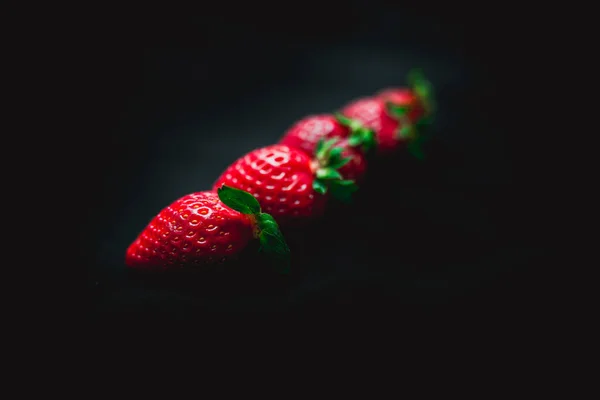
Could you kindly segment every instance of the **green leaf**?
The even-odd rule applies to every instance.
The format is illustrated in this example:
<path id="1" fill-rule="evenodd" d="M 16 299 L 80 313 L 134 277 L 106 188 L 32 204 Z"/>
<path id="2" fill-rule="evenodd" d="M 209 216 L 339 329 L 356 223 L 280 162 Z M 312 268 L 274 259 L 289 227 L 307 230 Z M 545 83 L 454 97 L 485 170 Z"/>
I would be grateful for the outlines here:
<path id="1" fill-rule="evenodd" d="M 347 127 L 353 132 L 362 128 L 362 124 L 359 120 L 349 118 L 339 113 L 335 114 L 334 115 L 338 121 L 338 122 Z"/>
<path id="2" fill-rule="evenodd" d="M 370 129 L 363 129 L 362 132 L 362 143 L 363 149 L 365 152 L 369 151 L 376 146 L 376 139 L 374 131 Z"/>
<path id="3" fill-rule="evenodd" d="M 350 158 L 341 156 L 344 150 L 342 147 L 336 147 L 331 150 L 329 157 L 326 164 L 328 168 L 338 169 L 350 161 Z"/>
<path id="4" fill-rule="evenodd" d="M 328 165 L 328 167 L 334 169 L 338 169 L 345 165 L 346 164 L 351 161 L 351 157 L 340 157 L 335 159 L 331 158 L 330 159 Z"/>
<path id="5" fill-rule="evenodd" d="M 432 91 L 431 89 L 431 85 L 427 83 L 423 82 L 421 84 L 416 86 L 415 90 L 418 96 L 422 98 L 425 98 L 430 96 Z"/>
<path id="6" fill-rule="evenodd" d="M 427 129 L 432 123 L 432 116 L 424 116 L 418 120 L 415 125 L 417 129 L 421 130 L 423 129 Z"/>
<path id="7" fill-rule="evenodd" d="M 335 137 L 330 139 L 325 142 L 324 148 L 329 152 L 334 145 L 339 139 L 340 138 Z"/>
<path id="8" fill-rule="evenodd" d="M 316 174 L 317 179 L 320 180 L 329 180 L 342 179 L 342 175 L 336 170 L 332 168 L 328 167 L 324 168 L 321 168 L 317 169 Z"/>
<path id="9" fill-rule="evenodd" d="M 413 127 L 410 125 L 404 125 L 399 129 L 398 134 L 399 138 L 408 139 L 412 137 L 413 135 Z"/>
<path id="10" fill-rule="evenodd" d="M 330 187 L 331 195 L 338 200 L 346 203 L 350 203 L 352 199 L 352 194 L 358 190 L 358 186 L 356 184 L 353 180 L 338 180 L 336 181 L 332 181 Z"/>
<path id="11" fill-rule="evenodd" d="M 324 145 L 325 144 L 325 140 L 322 136 L 317 143 L 315 150 L 315 155 L 321 153 Z"/>
<path id="12" fill-rule="evenodd" d="M 318 179 L 315 179 L 313 182 L 313 188 L 317 193 L 321 194 L 325 194 L 327 191 L 327 187 L 326 183 Z"/>
<path id="13" fill-rule="evenodd" d="M 338 186 L 353 188 L 351 189 L 354 191 L 358 190 L 358 186 L 356 184 L 354 180 L 338 180 L 332 182 L 333 185 Z"/>
<path id="14" fill-rule="evenodd" d="M 412 141 L 408 143 L 407 148 L 408 152 L 414 157 L 419 160 L 424 160 L 425 157 L 420 141 Z"/>
<path id="15" fill-rule="evenodd" d="M 413 89 L 419 97 L 429 97 L 432 93 L 432 86 L 430 82 L 426 80 L 424 76 L 423 77 L 422 75 L 417 78 L 413 78 L 411 85 L 412 85 Z"/>
<path id="16" fill-rule="evenodd" d="M 423 121 L 416 122 L 415 128 L 417 134 L 415 140 L 419 141 L 419 144 L 422 145 L 427 142 L 428 142 L 433 138 L 430 131 L 431 127 L 431 118 L 427 118 Z"/>
<path id="17" fill-rule="evenodd" d="M 420 69 L 413 69 L 408 73 L 407 80 L 409 84 L 409 85 L 414 86 L 418 85 L 421 82 L 425 80 L 425 79 L 424 75 Z"/>
<path id="18" fill-rule="evenodd" d="M 264 213 L 260 213 L 257 217 L 257 223 L 260 231 L 259 236 L 260 246 L 259 250 L 269 256 L 276 266 L 279 272 L 286 274 L 289 273 L 290 267 L 290 250 L 283 235 L 280 230 L 278 225 L 271 215 Z"/>
<path id="19" fill-rule="evenodd" d="M 326 160 L 329 152 L 331 148 L 338 140 L 338 138 L 333 138 L 323 142 L 323 144 L 317 150 L 315 155 L 318 160 Z"/>
<path id="20" fill-rule="evenodd" d="M 258 200 L 251 194 L 245 191 L 224 185 L 217 189 L 218 198 L 226 205 L 234 210 L 244 214 L 258 214 L 261 210 Z"/>
<path id="21" fill-rule="evenodd" d="M 348 139 L 348 143 L 351 147 L 355 147 L 362 146 L 364 151 L 368 151 L 373 148 L 374 148 L 376 144 L 376 140 L 374 131 L 365 127 L 361 127 L 361 128 L 353 132 Z"/>
<path id="22" fill-rule="evenodd" d="M 357 131 L 349 136 L 348 140 L 348 144 L 352 147 L 356 147 L 361 145 L 363 142 L 363 137 L 361 133 L 362 132 Z"/>
<path id="23" fill-rule="evenodd" d="M 342 124 L 342 125 L 349 126 L 351 125 L 353 121 L 349 118 L 338 112 L 337 112 L 333 114 L 335 115 L 334 116 L 338 122 Z"/>
<path id="24" fill-rule="evenodd" d="M 341 159 L 342 158 L 341 155 L 344 149 L 341 147 L 334 147 L 330 152 L 328 162 L 329 160 L 328 164 L 332 163 L 330 162 L 335 162 Z"/>
<path id="25" fill-rule="evenodd" d="M 424 107 L 427 114 L 430 115 L 434 112 L 436 107 L 433 86 L 425 77 L 421 70 L 416 69 L 409 72 L 408 77 L 408 81 L 412 89 L 419 98 Z"/>
<path id="26" fill-rule="evenodd" d="M 389 114 L 394 117 L 399 118 L 405 118 L 410 110 L 410 107 L 397 105 L 391 102 L 386 102 L 386 109 Z"/>
<path id="27" fill-rule="evenodd" d="M 355 147 L 362 146 L 363 150 L 367 151 L 375 146 L 375 136 L 374 132 L 370 129 L 366 127 L 359 121 L 354 119 L 350 119 L 342 115 L 337 117 L 340 122 L 349 127 L 350 127 L 351 133 L 348 138 L 348 143 L 351 147 Z"/>

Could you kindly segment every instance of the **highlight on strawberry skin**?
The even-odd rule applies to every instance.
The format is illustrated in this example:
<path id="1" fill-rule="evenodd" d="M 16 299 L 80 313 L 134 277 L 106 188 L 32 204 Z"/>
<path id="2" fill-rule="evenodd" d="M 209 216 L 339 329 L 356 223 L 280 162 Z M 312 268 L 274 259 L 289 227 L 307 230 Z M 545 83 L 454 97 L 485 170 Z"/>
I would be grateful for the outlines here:
<path id="1" fill-rule="evenodd" d="M 341 154 L 333 158 L 329 156 L 325 164 L 314 159 L 303 151 L 286 145 L 277 144 L 254 150 L 241 157 L 228 167 L 216 181 L 213 187 L 218 189 L 222 184 L 250 192 L 258 201 L 263 209 L 274 217 L 280 225 L 303 225 L 323 215 L 329 196 L 337 197 L 346 201 L 357 188 L 353 180 L 344 179 L 338 170 L 344 163 Z"/>
<path id="2" fill-rule="evenodd" d="M 252 240 L 260 240 L 260 251 L 270 258 L 281 273 L 288 273 L 290 251 L 273 217 L 263 212 L 257 200 L 247 192 L 222 185 L 217 191 L 206 191 L 189 194 L 180 198 L 157 214 L 126 251 L 125 263 L 129 268 L 140 270 L 198 270 L 217 263 L 223 263 L 237 258 Z"/>

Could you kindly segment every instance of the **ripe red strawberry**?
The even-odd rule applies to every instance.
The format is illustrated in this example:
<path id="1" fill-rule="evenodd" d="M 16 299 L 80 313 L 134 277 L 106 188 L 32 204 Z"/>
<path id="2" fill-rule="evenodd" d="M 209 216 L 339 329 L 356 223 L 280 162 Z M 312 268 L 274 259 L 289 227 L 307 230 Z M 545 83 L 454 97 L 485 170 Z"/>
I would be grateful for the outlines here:
<path id="1" fill-rule="evenodd" d="M 366 152 L 375 145 L 375 140 L 373 131 L 364 127 L 357 121 L 352 120 L 341 115 L 321 114 L 306 117 L 300 120 L 290 127 L 278 143 L 299 149 L 303 151 L 310 156 L 314 155 L 318 142 L 323 139 L 340 138 L 344 139 L 349 138 L 349 142 L 354 148 L 359 146 Z"/>
<path id="2" fill-rule="evenodd" d="M 337 153 L 344 163 L 340 165 L 337 169 L 342 177 L 347 180 L 352 180 L 357 183 L 362 182 L 367 169 L 367 162 L 364 153 L 354 146 L 349 145 L 350 139 L 343 139 L 333 138 L 333 140 L 325 141 L 321 146 L 321 154 L 317 153 L 315 156 L 317 161 L 322 160 L 321 165 L 322 163 L 325 167 L 333 152 L 335 158 Z"/>
<path id="3" fill-rule="evenodd" d="M 279 224 L 302 224 L 323 214 L 329 193 L 342 200 L 348 200 L 351 193 L 358 189 L 353 180 L 344 179 L 337 169 L 349 161 L 341 157 L 342 148 L 332 149 L 335 138 L 325 144 L 324 140 L 316 151 L 318 155 L 314 160 L 303 151 L 284 145 L 273 145 L 255 150 L 240 158 L 224 171 L 214 184 L 214 188 L 220 188 L 223 184 L 246 191 L 255 196 L 264 210 L 273 215 Z"/>
<path id="4" fill-rule="evenodd" d="M 332 150 L 347 161 L 337 168 L 343 179 L 353 180 L 357 182 L 361 181 L 366 171 L 366 161 L 364 153 L 371 149 L 376 144 L 373 131 L 364 127 L 357 121 L 352 120 L 342 115 L 321 114 L 307 117 L 295 123 L 283 136 L 279 143 L 302 151 L 326 167 L 330 155 L 327 151 L 317 154 L 317 148 L 321 145 L 328 145 L 320 149 Z M 342 150 L 333 150 L 340 147 Z"/>
<path id="5" fill-rule="evenodd" d="M 404 108 L 407 116 L 412 124 L 424 123 L 423 119 L 431 119 L 435 109 L 435 103 L 431 84 L 420 71 L 414 70 L 409 73 L 408 80 L 411 87 L 402 87 L 385 89 L 377 93 L 376 97 L 396 108 Z"/>
<path id="6" fill-rule="evenodd" d="M 386 107 L 385 102 L 374 97 L 368 98 L 361 98 L 350 103 L 342 109 L 342 114 L 351 119 L 358 121 L 368 128 L 374 130 L 377 146 L 377 152 L 384 154 L 389 154 L 397 151 L 398 148 L 405 144 L 408 139 L 412 136 L 414 131 L 407 118 L 403 119 L 400 116 L 392 114 Z"/>
<path id="7" fill-rule="evenodd" d="M 259 239 L 263 251 L 278 261 L 284 273 L 289 267 L 289 250 L 272 216 L 262 212 L 258 201 L 250 194 L 234 188 L 223 186 L 217 192 L 200 192 L 187 195 L 177 200 L 154 217 L 148 225 L 126 251 L 126 265 L 134 269 L 149 270 L 165 270 L 198 268 L 208 264 L 221 263 L 237 257 L 253 238 Z"/>
<path id="8" fill-rule="evenodd" d="M 414 92 L 409 88 L 400 87 L 402 88 L 388 88 L 380 91 L 375 95 L 378 99 L 382 100 L 386 103 L 390 103 L 395 106 L 407 108 L 407 116 L 411 123 L 415 124 L 424 116 L 425 112 L 423 106 Z"/>
<path id="9" fill-rule="evenodd" d="M 411 89 L 400 88 L 384 90 L 374 97 L 359 99 L 345 106 L 341 113 L 351 119 L 357 121 L 367 128 L 372 129 L 375 133 L 378 153 L 387 154 L 395 152 L 401 147 L 406 145 L 409 151 L 417 158 L 423 158 L 421 147 L 424 137 L 419 128 L 430 121 L 434 110 L 433 92 L 430 84 L 419 71 L 414 71 L 408 76 L 411 83 Z"/>

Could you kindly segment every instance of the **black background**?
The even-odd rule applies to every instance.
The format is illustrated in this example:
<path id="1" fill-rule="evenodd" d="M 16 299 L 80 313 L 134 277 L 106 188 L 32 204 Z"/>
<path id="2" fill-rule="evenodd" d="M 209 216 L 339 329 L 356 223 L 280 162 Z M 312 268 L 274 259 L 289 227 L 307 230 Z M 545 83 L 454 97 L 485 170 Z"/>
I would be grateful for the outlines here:
<path id="1" fill-rule="evenodd" d="M 160 11 L 98 15 L 90 23 L 97 28 L 91 44 L 93 80 L 85 86 L 94 94 L 94 152 L 90 152 L 93 206 L 87 220 L 88 233 L 82 248 L 88 268 L 91 319 L 103 323 L 172 317 L 188 320 L 220 312 L 251 313 L 276 310 L 290 315 L 323 316 L 357 314 L 390 320 L 422 312 L 508 320 L 525 319 L 546 300 L 537 268 L 546 249 L 538 230 L 531 185 L 515 141 L 515 118 L 506 118 L 506 101 L 512 101 L 515 65 L 509 61 L 517 50 L 519 22 L 506 11 L 487 4 L 486 8 L 408 4 L 357 0 L 339 5 L 310 2 L 281 5 L 211 5 L 209 9 L 168 14 Z M 390 163 L 373 163 L 371 182 L 363 188 L 352 209 L 338 208 L 311 231 L 290 233 L 289 240 L 294 256 L 292 276 L 285 278 L 274 276 L 249 259 L 242 272 L 180 280 L 148 278 L 128 274 L 123 265 L 124 251 L 157 211 L 187 193 L 208 189 L 227 164 L 251 149 L 276 142 L 290 124 L 308 114 L 333 111 L 350 100 L 388 86 L 401 85 L 409 68 L 421 67 L 437 89 L 439 112 L 427 162 L 420 164 L 402 157 Z"/>

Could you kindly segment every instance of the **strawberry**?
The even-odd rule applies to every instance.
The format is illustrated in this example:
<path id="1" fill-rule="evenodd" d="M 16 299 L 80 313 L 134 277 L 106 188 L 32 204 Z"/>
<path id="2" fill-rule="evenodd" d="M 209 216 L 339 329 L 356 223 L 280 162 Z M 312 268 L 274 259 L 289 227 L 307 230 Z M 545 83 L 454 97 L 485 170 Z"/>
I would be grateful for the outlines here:
<path id="1" fill-rule="evenodd" d="M 302 150 L 309 155 L 314 155 L 316 147 L 321 139 L 342 138 L 349 138 L 350 144 L 354 147 L 361 146 L 365 152 L 375 145 L 375 140 L 373 131 L 364 127 L 357 121 L 352 120 L 341 115 L 322 114 L 309 116 L 302 119 L 295 123 L 283 136 L 279 143 Z"/>
<path id="2" fill-rule="evenodd" d="M 378 153 L 386 154 L 394 153 L 399 148 L 406 145 L 411 154 L 420 159 L 424 157 L 421 148 L 424 137 L 414 126 L 421 125 L 430 121 L 434 108 L 433 93 L 430 85 L 417 70 L 410 74 L 409 79 L 413 88 L 409 90 L 401 88 L 384 90 L 374 97 L 362 98 L 348 104 L 342 110 L 343 115 L 362 124 L 366 128 L 372 129 L 375 133 Z"/>
<path id="3" fill-rule="evenodd" d="M 249 193 L 230 187 L 224 186 L 218 189 L 218 193 L 208 191 L 189 194 L 180 198 L 158 213 L 126 251 L 126 265 L 134 269 L 145 270 L 167 270 L 196 268 L 209 264 L 221 263 L 238 257 L 240 252 L 254 239 L 259 239 L 262 251 L 271 256 L 281 268 L 282 273 L 289 270 L 289 249 L 274 219 L 269 214 L 263 213 L 257 200 Z"/>
<path id="4" fill-rule="evenodd" d="M 353 180 L 344 179 L 337 169 L 349 161 L 341 156 L 343 149 L 339 147 L 335 150 L 332 145 L 338 139 L 330 139 L 326 144 L 323 140 L 316 151 L 318 155 L 315 161 L 303 151 L 285 145 L 277 144 L 254 150 L 240 158 L 224 171 L 214 184 L 215 190 L 225 185 L 244 190 L 254 195 L 264 210 L 272 215 L 279 224 L 294 225 L 306 222 L 323 214 L 329 193 L 340 200 L 348 200 L 357 187 Z"/>
<path id="5" fill-rule="evenodd" d="M 362 179 L 366 170 L 366 160 L 363 154 L 372 148 L 375 144 L 374 132 L 364 127 L 358 121 L 352 120 L 340 114 L 334 115 L 322 114 L 307 117 L 294 124 L 283 136 L 279 143 L 302 151 L 312 157 L 316 157 L 317 162 L 322 166 L 326 166 L 329 155 L 327 151 L 338 147 L 343 150 L 334 150 L 334 154 L 339 153 L 346 163 L 339 166 L 338 170 L 344 179 L 354 180 L 358 182 Z M 327 141 L 326 151 L 317 154 L 316 147 L 321 146 Z"/>
<path id="6" fill-rule="evenodd" d="M 430 83 L 419 70 L 414 70 L 409 73 L 408 80 L 411 87 L 406 87 L 390 88 L 379 91 L 376 95 L 376 97 L 391 105 L 388 107 L 404 108 L 411 123 L 414 124 L 429 122 L 432 117 L 435 110 L 435 102 L 431 83 Z"/>
<path id="7" fill-rule="evenodd" d="M 390 103 L 398 107 L 407 107 L 407 116 L 410 122 L 414 124 L 420 120 L 425 114 L 424 108 L 416 95 L 410 88 L 402 87 L 398 88 L 389 88 L 378 91 L 375 97 L 382 100 L 386 103 Z"/>
<path id="8" fill-rule="evenodd" d="M 339 157 L 342 161 L 337 168 L 343 179 L 352 180 L 358 183 L 362 182 L 366 172 L 367 166 L 367 162 L 364 153 L 354 146 L 350 146 L 351 139 L 345 139 L 333 138 L 328 141 L 323 140 L 316 145 L 321 151 L 315 151 L 315 156 L 318 163 L 327 168 L 327 163 L 330 162 L 332 155 L 335 158 Z"/>
<path id="9" fill-rule="evenodd" d="M 408 119 L 404 119 L 400 116 L 392 114 L 386 108 L 385 102 L 375 97 L 358 99 L 345 106 L 342 110 L 342 114 L 351 119 L 358 121 L 375 132 L 378 153 L 385 154 L 393 153 L 409 139 L 414 134 Z"/>

